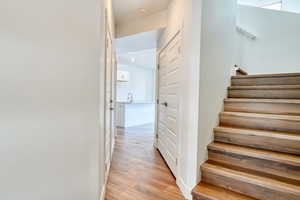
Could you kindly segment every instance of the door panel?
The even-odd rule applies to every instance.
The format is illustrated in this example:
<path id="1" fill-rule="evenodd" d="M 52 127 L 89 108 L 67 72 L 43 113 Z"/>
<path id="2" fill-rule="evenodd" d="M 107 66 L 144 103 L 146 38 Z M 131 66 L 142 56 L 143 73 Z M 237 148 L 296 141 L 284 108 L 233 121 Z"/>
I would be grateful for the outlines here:
<path id="1" fill-rule="evenodd" d="M 176 178 L 177 166 L 178 144 L 178 134 L 179 110 L 180 88 L 180 79 L 181 59 L 181 55 L 180 51 L 181 47 L 181 36 L 180 31 L 160 53 L 158 57 L 159 68 L 158 73 L 158 92 L 159 104 L 157 108 L 158 110 L 158 127 L 157 132 L 158 138 L 157 140 L 158 148 L 166 162 L 170 168 Z"/>

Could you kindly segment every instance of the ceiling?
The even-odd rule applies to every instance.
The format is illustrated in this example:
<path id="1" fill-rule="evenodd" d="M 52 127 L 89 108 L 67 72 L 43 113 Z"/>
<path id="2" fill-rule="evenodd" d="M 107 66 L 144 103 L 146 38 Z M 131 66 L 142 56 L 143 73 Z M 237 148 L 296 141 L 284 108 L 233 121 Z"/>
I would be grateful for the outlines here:
<path id="1" fill-rule="evenodd" d="M 140 18 L 141 17 L 150 15 L 166 9 L 167 9 L 170 0 L 113 0 L 113 5 L 115 20 L 116 24 L 120 24 L 131 20 Z M 145 9 L 146 10 L 141 10 L 141 9 Z"/>

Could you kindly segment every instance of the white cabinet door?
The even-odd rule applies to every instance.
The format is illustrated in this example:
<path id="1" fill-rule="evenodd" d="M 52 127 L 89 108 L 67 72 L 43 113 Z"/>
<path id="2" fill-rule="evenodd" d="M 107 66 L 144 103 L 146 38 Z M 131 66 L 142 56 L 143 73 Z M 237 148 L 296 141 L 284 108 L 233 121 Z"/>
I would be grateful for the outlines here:
<path id="1" fill-rule="evenodd" d="M 158 94 L 159 104 L 157 110 L 158 114 L 157 125 L 157 144 L 158 148 L 162 155 L 175 177 L 177 173 L 178 140 L 179 126 L 178 128 L 179 116 L 179 106 L 181 79 L 180 81 L 181 59 L 181 35 L 179 31 L 176 35 L 159 54 L 158 59 L 159 66 L 158 73 Z"/>

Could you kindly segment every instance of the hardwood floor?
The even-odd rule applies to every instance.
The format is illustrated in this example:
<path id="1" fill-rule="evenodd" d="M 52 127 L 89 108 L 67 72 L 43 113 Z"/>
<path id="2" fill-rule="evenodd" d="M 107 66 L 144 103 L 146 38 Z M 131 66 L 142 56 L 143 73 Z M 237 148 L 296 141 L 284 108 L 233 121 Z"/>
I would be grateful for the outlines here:
<path id="1" fill-rule="evenodd" d="M 176 184 L 175 178 L 173 176 L 158 151 L 153 148 L 153 142 L 154 138 L 153 129 L 151 126 L 144 126 L 142 127 L 138 127 L 122 130 L 118 130 L 118 135 L 116 139 L 115 150 L 114 154 L 107 187 L 105 200 L 185 200 Z"/>

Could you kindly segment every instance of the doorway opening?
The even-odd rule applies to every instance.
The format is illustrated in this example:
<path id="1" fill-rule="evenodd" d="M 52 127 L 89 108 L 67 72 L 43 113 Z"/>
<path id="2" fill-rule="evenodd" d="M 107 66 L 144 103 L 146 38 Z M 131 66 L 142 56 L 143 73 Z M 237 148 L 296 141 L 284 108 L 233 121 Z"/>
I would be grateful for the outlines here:
<path id="1" fill-rule="evenodd" d="M 116 127 L 118 131 L 123 131 L 124 129 L 133 131 L 135 128 L 152 134 L 154 139 L 156 111 L 156 80 L 157 60 L 156 58 L 158 41 L 164 29 L 159 29 L 151 31 L 120 38 L 116 40 L 117 58 L 117 71 L 116 94 Z"/>
<path id="2" fill-rule="evenodd" d="M 181 61 L 181 41 L 179 32 L 166 44 L 161 45 L 159 39 L 163 38 L 164 28 L 120 38 L 116 40 L 116 55 L 117 65 L 116 69 L 117 75 L 115 83 L 116 89 L 115 114 L 115 121 L 116 135 L 114 153 L 107 185 L 106 200 L 115 199 L 126 199 L 131 195 L 137 196 L 141 199 L 148 199 L 149 190 L 154 199 L 165 199 L 169 194 L 171 199 L 180 200 L 184 199 L 176 182 L 178 146 L 179 97 L 181 97 L 179 88 Z M 158 189 L 153 186 L 159 185 Z"/>

